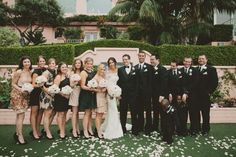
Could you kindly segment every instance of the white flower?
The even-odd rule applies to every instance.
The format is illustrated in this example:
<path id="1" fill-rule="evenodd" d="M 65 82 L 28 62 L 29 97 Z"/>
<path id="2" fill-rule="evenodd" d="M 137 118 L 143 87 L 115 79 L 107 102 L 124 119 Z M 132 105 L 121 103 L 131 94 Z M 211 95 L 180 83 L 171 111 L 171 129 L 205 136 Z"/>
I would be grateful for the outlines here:
<path id="1" fill-rule="evenodd" d="M 119 97 L 121 94 L 121 88 L 117 85 L 109 85 L 107 88 L 108 94 L 112 97 Z"/>
<path id="2" fill-rule="evenodd" d="M 62 87 L 61 92 L 66 95 L 68 95 L 74 90 L 68 85 L 64 86 L 66 87 Z"/>
<path id="3" fill-rule="evenodd" d="M 156 70 L 159 68 L 156 66 L 153 68 Z"/>
<path id="4" fill-rule="evenodd" d="M 25 91 L 29 93 L 34 89 L 32 84 L 28 83 L 24 83 L 22 87 L 22 91 Z"/>
<path id="5" fill-rule="evenodd" d="M 147 72 L 149 70 L 145 69 L 144 72 Z"/>
<path id="6" fill-rule="evenodd" d="M 73 74 L 70 76 L 70 80 L 73 81 L 80 81 L 81 78 L 79 74 Z"/>
<path id="7" fill-rule="evenodd" d="M 179 74 L 181 74 L 181 71 L 178 71 Z"/>
<path id="8" fill-rule="evenodd" d="M 189 69 L 190 72 L 192 72 L 192 69 Z"/>
<path id="9" fill-rule="evenodd" d="M 96 80 L 93 79 L 89 81 L 88 82 L 87 86 L 90 88 L 96 88 L 98 85 Z"/>
<path id="10" fill-rule="evenodd" d="M 47 78 L 45 76 L 41 75 L 42 76 L 38 76 L 35 81 L 38 86 L 43 86 L 44 83 L 47 82 Z"/>
<path id="11" fill-rule="evenodd" d="M 146 65 L 144 63 L 143 67 L 146 68 Z"/>
<path id="12" fill-rule="evenodd" d="M 51 94 L 56 94 L 60 92 L 60 88 L 55 84 L 53 85 L 48 88 L 48 92 Z"/>
<path id="13" fill-rule="evenodd" d="M 108 83 L 107 80 L 103 79 L 99 81 L 99 85 L 98 86 L 102 88 L 108 87 L 107 86 Z"/>
<path id="14" fill-rule="evenodd" d="M 132 66 L 132 70 L 135 70 L 134 66 L 133 68 Z"/>

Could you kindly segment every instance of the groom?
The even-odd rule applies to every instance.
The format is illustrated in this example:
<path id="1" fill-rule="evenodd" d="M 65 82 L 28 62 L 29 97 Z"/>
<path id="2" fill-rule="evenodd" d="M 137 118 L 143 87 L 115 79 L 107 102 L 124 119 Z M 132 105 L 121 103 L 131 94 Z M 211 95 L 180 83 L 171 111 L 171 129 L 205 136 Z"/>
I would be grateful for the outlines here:
<path id="1" fill-rule="evenodd" d="M 130 56 L 127 54 L 126 54 L 122 56 L 122 58 L 124 66 L 120 67 L 118 70 L 118 77 L 119 75 L 118 86 L 122 89 L 122 93 L 120 101 L 120 119 L 123 131 L 123 133 L 126 133 L 126 126 L 128 108 L 130 108 L 131 114 L 132 130 L 132 134 L 136 135 L 137 134 L 136 119 L 135 112 L 135 108 L 134 103 L 135 105 L 136 91 L 136 74 L 135 69 L 132 65 L 130 61 Z"/>

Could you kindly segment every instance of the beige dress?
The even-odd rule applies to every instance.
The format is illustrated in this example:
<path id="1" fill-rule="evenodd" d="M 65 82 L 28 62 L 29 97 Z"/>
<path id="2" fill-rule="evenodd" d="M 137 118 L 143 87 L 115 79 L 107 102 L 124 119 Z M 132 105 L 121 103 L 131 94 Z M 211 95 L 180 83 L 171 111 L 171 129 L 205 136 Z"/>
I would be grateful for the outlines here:
<path id="1" fill-rule="evenodd" d="M 69 103 L 70 106 L 79 106 L 79 97 L 81 89 L 82 88 L 78 85 L 76 85 L 73 89 L 72 93 L 70 94 Z M 73 74 L 75 73 L 71 73 L 71 75 Z"/>
<path id="2" fill-rule="evenodd" d="M 26 112 L 27 108 L 28 108 L 29 100 L 29 93 L 23 93 L 19 91 L 13 87 L 11 93 L 10 92 L 11 100 L 10 99 L 11 108 L 17 113 L 22 113 Z M 17 70 L 14 74 L 13 79 L 17 79 L 17 84 L 20 88 L 25 83 L 31 83 L 31 72 L 24 72 L 21 70 Z"/>
<path id="3" fill-rule="evenodd" d="M 97 92 L 96 94 L 97 108 L 96 107 L 95 112 L 99 113 L 103 113 L 107 111 L 107 105 L 106 92 Z M 97 78 L 97 74 L 94 78 L 98 83 L 99 85 L 99 81 L 103 79 L 98 77 Z"/>

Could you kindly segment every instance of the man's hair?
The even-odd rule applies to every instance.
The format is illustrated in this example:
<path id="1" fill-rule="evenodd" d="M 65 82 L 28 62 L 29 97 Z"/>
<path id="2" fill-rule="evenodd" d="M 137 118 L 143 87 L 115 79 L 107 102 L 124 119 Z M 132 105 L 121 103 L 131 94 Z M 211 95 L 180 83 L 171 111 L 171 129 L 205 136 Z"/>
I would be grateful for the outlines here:
<path id="1" fill-rule="evenodd" d="M 131 57 L 129 56 L 131 55 L 125 54 L 121 57 L 124 58 L 122 57 L 126 57 L 130 60 Z"/>
<path id="2" fill-rule="evenodd" d="M 201 54 L 197 57 L 201 56 L 205 56 L 206 58 L 207 59 L 208 59 L 206 55 L 205 54 Z"/>
<path id="3" fill-rule="evenodd" d="M 161 102 L 161 104 L 162 108 L 167 109 L 170 104 L 169 100 L 167 99 L 163 99 Z"/>
<path id="4" fill-rule="evenodd" d="M 153 56 L 157 59 L 160 59 L 160 55 L 158 54 L 154 54 L 150 55 Z"/>
<path id="5" fill-rule="evenodd" d="M 172 63 L 176 63 L 176 65 L 178 65 L 178 61 L 176 59 L 172 59 L 171 62 Z"/>

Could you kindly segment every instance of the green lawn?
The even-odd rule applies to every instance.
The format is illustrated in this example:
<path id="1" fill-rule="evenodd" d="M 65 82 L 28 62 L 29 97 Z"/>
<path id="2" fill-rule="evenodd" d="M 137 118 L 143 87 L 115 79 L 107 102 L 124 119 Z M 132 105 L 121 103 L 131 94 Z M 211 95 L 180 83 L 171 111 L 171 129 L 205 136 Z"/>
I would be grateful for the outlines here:
<path id="1" fill-rule="evenodd" d="M 38 141 L 33 141 L 28 134 L 30 130 L 29 126 L 24 126 L 24 131 L 25 137 L 28 142 L 28 145 L 16 145 L 13 140 L 14 126 L 4 125 L 0 125 L 0 156 L 17 156 L 15 157 L 24 156 L 80 156 L 89 156 L 93 157 L 104 156 L 118 156 L 122 157 L 151 156 L 155 157 L 159 156 L 180 157 L 219 157 L 228 156 L 232 157 L 236 156 L 236 124 L 212 124 L 212 129 L 209 136 L 188 137 L 184 138 L 175 136 L 173 144 L 169 146 L 161 141 L 161 137 L 158 133 L 154 133 L 150 136 L 141 135 L 135 138 L 132 134 L 127 134 L 123 137 L 119 139 L 110 141 L 111 140 L 100 140 L 97 138 L 86 140 L 82 138 L 76 139 L 71 138 L 69 131 L 71 127 L 69 122 L 67 128 L 68 136 L 66 140 L 61 140 L 57 138 L 52 141 L 45 139 Z M 57 130 L 57 126 L 52 126 L 53 134 L 58 137 L 56 133 Z"/>

